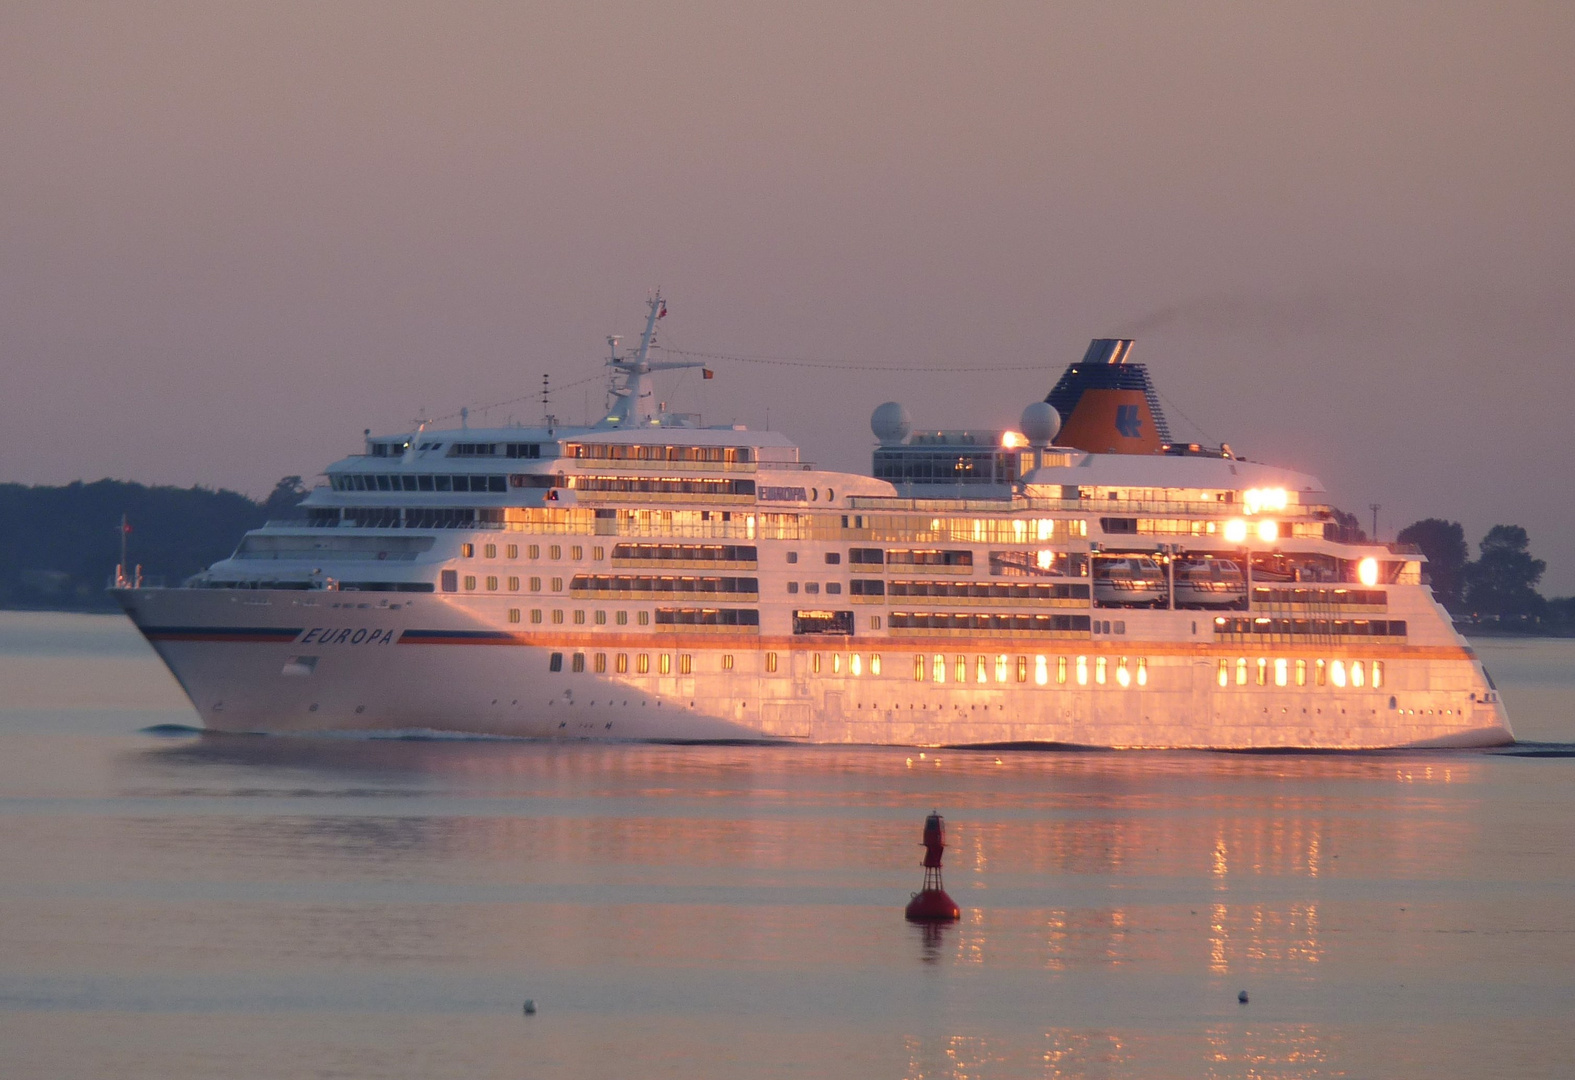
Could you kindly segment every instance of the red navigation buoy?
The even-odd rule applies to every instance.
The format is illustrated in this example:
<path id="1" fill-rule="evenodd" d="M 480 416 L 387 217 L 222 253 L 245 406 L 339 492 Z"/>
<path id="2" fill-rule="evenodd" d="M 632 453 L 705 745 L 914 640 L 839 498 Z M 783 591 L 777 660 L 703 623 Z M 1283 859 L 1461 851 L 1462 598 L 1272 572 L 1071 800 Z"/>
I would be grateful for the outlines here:
<path id="1" fill-rule="evenodd" d="M 922 844 L 927 851 L 922 864 L 925 872 L 921 891 L 914 894 L 905 911 L 905 916 L 909 921 L 924 922 L 955 922 L 960 916 L 960 909 L 943 889 L 941 867 L 945 843 L 944 822 L 939 812 L 932 812 L 926 819 Z"/>

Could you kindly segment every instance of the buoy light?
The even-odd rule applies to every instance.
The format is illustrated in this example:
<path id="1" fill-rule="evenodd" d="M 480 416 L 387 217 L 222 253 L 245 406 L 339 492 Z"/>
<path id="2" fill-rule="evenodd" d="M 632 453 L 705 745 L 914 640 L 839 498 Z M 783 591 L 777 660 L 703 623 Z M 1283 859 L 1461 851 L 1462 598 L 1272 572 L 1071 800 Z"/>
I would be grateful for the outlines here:
<path id="1" fill-rule="evenodd" d="M 1247 537 L 1247 523 L 1240 519 L 1233 519 L 1226 522 L 1224 528 L 1224 538 L 1231 543 L 1244 543 Z"/>
<path id="2" fill-rule="evenodd" d="M 1366 586 L 1373 586 L 1378 583 L 1379 569 L 1377 559 L 1367 556 L 1359 561 L 1357 570 L 1360 583 Z"/>

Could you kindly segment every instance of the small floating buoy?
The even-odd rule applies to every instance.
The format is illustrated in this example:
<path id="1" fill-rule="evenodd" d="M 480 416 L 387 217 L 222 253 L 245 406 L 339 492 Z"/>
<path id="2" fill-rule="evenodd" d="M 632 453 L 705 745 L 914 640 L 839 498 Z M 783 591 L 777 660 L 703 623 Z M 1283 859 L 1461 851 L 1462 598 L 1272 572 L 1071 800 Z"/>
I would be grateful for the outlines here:
<path id="1" fill-rule="evenodd" d="M 535 1015 L 536 1011 L 536 1005 L 533 999 L 525 999 L 523 1006 L 523 1011 L 525 1015 Z"/>
<path id="2" fill-rule="evenodd" d="M 913 894 L 904 914 L 909 921 L 922 922 L 951 922 L 960 918 L 960 909 L 943 889 L 941 871 L 942 856 L 944 849 L 944 822 L 939 812 L 932 812 L 926 819 L 922 844 L 927 849 L 922 865 L 925 871 L 922 890 Z"/>
<path id="3" fill-rule="evenodd" d="M 1249 1001 L 1249 997 L 1246 990 L 1241 990 L 1238 994 L 1238 1002 L 1242 1004 L 1247 1004 Z"/>

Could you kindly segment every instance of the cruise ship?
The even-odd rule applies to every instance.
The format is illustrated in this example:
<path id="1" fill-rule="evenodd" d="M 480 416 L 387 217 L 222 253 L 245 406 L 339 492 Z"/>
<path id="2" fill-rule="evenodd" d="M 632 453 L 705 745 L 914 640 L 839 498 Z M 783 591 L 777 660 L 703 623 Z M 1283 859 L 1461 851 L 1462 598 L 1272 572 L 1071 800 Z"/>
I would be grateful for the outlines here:
<path id="1" fill-rule="evenodd" d="M 1474 747 L 1513 741 L 1503 705 L 1485 670 L 1428 589 L 1422 555 L 1344 530 L 1314 476 L 1244 459 L 1229 448 L 1173 442 L 1146 366 L 1131 361 L 1131 341 L 1100 338 L 1010 430 L 919 429 L 898 402 L 875 408 L 872 476 L 818 469 L 785 436 L 668 413 L 653 397 L 652 373 L 700 363 L 655 358 L 662 298 L 651 298 L 638 347 L 625 355 L 611 337 L 609 407 L 598 423 L 366 433 L 361 452 L 329 465 L 298 519 L 272 522 L 243 536 L 233 554 L 174 589 L 121 580 L 114 595 L 184 689 L 206 728 L 224 732 L 427 731 L 561 739 L 1220 749 Z"/>

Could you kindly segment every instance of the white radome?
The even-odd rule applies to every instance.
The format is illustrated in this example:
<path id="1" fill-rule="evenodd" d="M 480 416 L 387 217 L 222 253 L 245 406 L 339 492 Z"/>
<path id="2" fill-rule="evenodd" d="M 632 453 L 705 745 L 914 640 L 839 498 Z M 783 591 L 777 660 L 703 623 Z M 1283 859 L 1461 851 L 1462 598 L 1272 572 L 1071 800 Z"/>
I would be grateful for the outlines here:
<path id="1" fill-rule="evenodd" d="M 905 407 L 899 402 L 889 401 L 878 406 L 872 413 L 870 423 L 872 432 L 882 445 L 895 445 L 903 443 L 908 437 L 912 429 L 911 417 Z"/>
<path id="2" fill-rule="evenodd" d="M 1061 425 L 1061 418 L 1058 413 L 1048 402 L 1040 401 L 1031 404 L 1022 411 L 1019 427 L 1031 446 L 1048 446 L 1059 432 Z"/>

